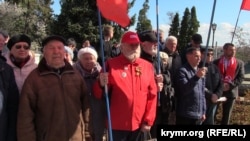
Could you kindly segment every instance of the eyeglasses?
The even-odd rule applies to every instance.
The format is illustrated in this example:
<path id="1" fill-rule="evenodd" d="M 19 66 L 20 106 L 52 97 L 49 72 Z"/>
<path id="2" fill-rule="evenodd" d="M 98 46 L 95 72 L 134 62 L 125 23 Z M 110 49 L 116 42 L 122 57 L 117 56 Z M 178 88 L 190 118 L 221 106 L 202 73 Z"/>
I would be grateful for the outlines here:
<path id="1" fill-rule="evenodd" d="M 213 56 L 215 54 L 211 53 L 207 53 L 207 56 Z"/>
<path id="2" fill-rule="evenodd" d="M 17 49 L 21 49 L 22 48 L 26 50 L 30 49 L 30 46 L 22 45 L 16 45 L 15 48 Z"/>

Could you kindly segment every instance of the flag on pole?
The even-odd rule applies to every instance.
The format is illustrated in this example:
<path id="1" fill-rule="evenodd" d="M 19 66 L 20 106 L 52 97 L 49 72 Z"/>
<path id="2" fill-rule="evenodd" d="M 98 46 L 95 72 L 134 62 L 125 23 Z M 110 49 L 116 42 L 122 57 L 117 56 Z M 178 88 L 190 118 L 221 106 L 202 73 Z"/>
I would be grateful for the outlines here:
<path id="1" fill-rule="evenodd" d="M 237 20 L 235 26 L 232 37 L 231 43 L 233 43 L 233 41 L 236 30 L 239 18 L 241 10 L 249 10 L 250 12 L 250 0 L 243 0 L 242 3 L 241 7 L 240 8 Z"/>
<path id="2" fill-rule="evenodd" d="M 130 19 L 128 15 L 128 0 L 97 0 L 97 5 L 102 15 L 107 19 L 111 20 L 115 22 L 123 27 L 125 27 L 129 25 L 130 21 Z"/>
<path id="3" fill-rule="evenodd" d="M 241 10 L 250 10 L 250 0 L 244 0 L 242 1 Z"/>

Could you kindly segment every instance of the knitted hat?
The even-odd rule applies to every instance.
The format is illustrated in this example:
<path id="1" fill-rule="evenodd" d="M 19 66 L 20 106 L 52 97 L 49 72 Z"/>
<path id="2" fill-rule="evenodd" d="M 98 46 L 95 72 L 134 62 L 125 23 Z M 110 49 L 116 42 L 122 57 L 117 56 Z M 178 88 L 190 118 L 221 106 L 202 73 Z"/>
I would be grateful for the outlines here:
<path id="1" fill-rule="evenodd" d="M 24 34 L 18 34 L 20 35 L 16 35 L 10 38 L 7 44 L 7 46 L 9 49 L 10 51 L 11 49 L 16 43 L 21 42 L 26 42 L 30 47 L 31 43 L 31 39 L 26 35 Z"/>
<path id="2" fill-rule="evenodd" d="M 81 49 L 78 51 L 78 59 L 80 59 L 81 55 L 85 54 L 86 53 L 92 54 L 97 60 L 98 56 L 96 51 L 94 51 L 96 50 L 90 47 L 86 47 Z"/>

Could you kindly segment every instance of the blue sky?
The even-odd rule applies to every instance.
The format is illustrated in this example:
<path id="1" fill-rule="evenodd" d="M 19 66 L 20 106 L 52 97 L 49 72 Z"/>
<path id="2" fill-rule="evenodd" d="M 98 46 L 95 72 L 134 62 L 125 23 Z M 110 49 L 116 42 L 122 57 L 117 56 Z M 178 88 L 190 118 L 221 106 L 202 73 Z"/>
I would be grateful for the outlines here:
<path id="1" fill-rule="evenodd" d="M 199 33 L 203 36 L 203 44 L 206 45 L 207 41 L 208 29 L 209 29 L 212 11 L 213 5 L 215 0 L 158 0 L 158 10 L 159 8 L 158 18 L 159 28 L 165 30 L 166 36 L 168 35 L 169 25 L 171 22 L 166 13 L 171 12 L 175 13 L 178 12 L 180 16 L 180 20 L 181 20 L 184 12 L 187 7 L 190 11 L 193 6 L 196 8 L 197 18 L 200 23 Z M 239 12 L 242 0 L 216 0 L 216 4 L 214 17 L 213 22 L 217 24 L 217 28 L 215 32 L 215 42 L 217 42 L 218 46 L 222 46 L 226 42 L 231 42 L 231 33 L 234 29 Z M 246 32 L 250 33 L 250 11 L 242 10 L 239 17 L 238 26 L 242 27 Z M 156 30 L 156 0 L 149 0 L 149 4 L 150 8 L 147 14 L 148 18 L 150 19 L 153 26 Z M 129 15 L 137 14 L 138 15 L 139 11 L 142 7 L 144 0 L 136 0 L 134 7 L 130 9 Z M 60 13 L 60 6 L 57 0 L 52 7 L 56 15 Z M 212 35 L 210 38 L 210 45 L 212 41 Z M 135 27 L 131 27 L 130 30 L 134 30 Z"/>

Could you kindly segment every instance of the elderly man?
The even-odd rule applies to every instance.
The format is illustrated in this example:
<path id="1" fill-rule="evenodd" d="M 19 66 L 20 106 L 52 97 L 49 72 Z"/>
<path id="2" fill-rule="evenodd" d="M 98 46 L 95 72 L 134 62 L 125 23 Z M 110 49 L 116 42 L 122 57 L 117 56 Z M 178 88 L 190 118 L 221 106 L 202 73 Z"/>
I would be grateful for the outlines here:
<path id="1" fill-rule="evenodd" d="M 154 108 L 157 108 L 157 113 L 155 123 L 151 130 L 151 134 L 153 138 L 157 138 L 156 137 L 157 124 L 168 124 L 168 120 L 170 111 L 172 109 L 171 105 L 172 101 L 171 101 L 174 91 L 171 85 L 171 79 L 169 71 L 166 68 L 167 64 L 167 60 L 165 60 L 165 64 L 163 60 L 159 62 L 157 58 L 157 49 L 158 51 L 157 44 L 157 38 L 154 32 L 149 30 L 150 31 L 145 31 L 139 34 L 139 39 L 140 37 L 142 51 L 141 52 L 141 57 L 149 62 L 154 66 L 155 74 L 155 78 L 158 88 L 158 93 L 160 94 L 158 98 L 158 106 Z M 166 59 L 168 58 L 167 54 L 161 56 Z M 158 69 L 160 69 L 160 73 L 158 74 L 156 73 Z M 160 52 L 160 54 L 165 54 L 162 52 Z M 158 66 L 159 63 L 159 68 Z"/>
<path id="2" fill-rule="evenodd" d="M 181 57 L 177 49 L 178 41 L 178 39 L 174 36 L 168 36 L 165 41 L 164 46 L 163 52 L 167 53 L 169 58 L 168 59 L 167 68 L 169 71 L 171 75 L 171 78 L 172 86 L 175 90 L 175 83 L 174 85 L 175 76 L 178 70 L 181 66 L 182 65 L 181 58 Z M 170 112 L 169 119 L 168 125 L 169 124 L 175 124 L 175 104 L 176 106 L 175 99 L 175 95 L 174 98 L 172 100 L 172 112 Z"/>
<path id="3" fill-rule="evenodd" d="M 86 85 L 81 76 L 65 59 L 65 50 L 64 46 L 67 45 L 63 37 L 54 35 L 46 38 L 42 41 L 43 53 L 44 58 L 40 61 L 37 68 L 33 70 L 27 78 L 24 84 L 21 95 L 18 117 L 17 132 L 19 141 L 38 141 L 42 140 L 47 141 L 84 141 L 84 127 L 83 114 L 85 111 L 87 103 L 86 92 Z"/>
<path id="4" fill-rule="evenodd" d="M 170 71 L 171 75 L 172 82 L 174 80 L 175 74 L 179 68 L 180 68 L 182 64 L 181 59 L 181 57 L 177 49 L 178 41 L 178 39 L 174 36 L 168 36 L 166 39 L 165 44 L 164 42 L 164 47 L 163 52 L 167 53 L 168 55 L 169 56 L 167 69 Z"/>
<path id="5" fill-rule="evenodd" d="M 101 73 L 99 81 L 95 83 L 93 88 L 95 96 L 101 98 L 103 93 L 103 87 L 107 85 L 110 96 L 110 110 L 112 126 L 113 140 L 116 141 L 135 141 L 140 131 L 149 132 L 151 127 L 154 122 L 156 113 L 157 89 L 154 74 L 154 69 L 152 64 L 145 60 L 140 58 L 140 41 L 138 35 L 134 32 L 128 31 L 122 36 L 121 43 L 121 50 L 122 54 L 120 56 L 110 59 L 106 63 L 107 73 Z"/>

